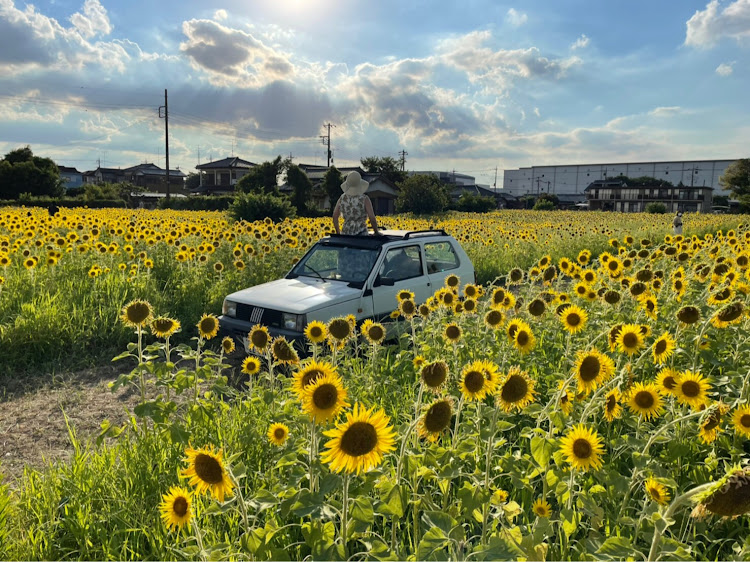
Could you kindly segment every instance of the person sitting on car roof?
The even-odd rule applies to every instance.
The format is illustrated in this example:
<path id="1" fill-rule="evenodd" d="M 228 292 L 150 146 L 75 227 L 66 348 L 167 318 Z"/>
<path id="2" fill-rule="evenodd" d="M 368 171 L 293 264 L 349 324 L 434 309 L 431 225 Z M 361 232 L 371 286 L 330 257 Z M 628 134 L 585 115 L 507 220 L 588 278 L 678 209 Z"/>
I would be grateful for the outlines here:
<path id="1" fill-rule="evenodd" d="M 361 178 L 359 172 L 351 171 L 341 186 L 343 193 L 338 200 L 335 206 L 332 217 L 336 234 L 353 235 L 368 235 L 367 219 L 369 219 L 375 235 L 379 235 L 379 230 L 371 201 L 365 193 L 369 187 L 369 183 Z M 344 219 L 343 229 L 339 225 L 339 218 L 342 214 Z"/>

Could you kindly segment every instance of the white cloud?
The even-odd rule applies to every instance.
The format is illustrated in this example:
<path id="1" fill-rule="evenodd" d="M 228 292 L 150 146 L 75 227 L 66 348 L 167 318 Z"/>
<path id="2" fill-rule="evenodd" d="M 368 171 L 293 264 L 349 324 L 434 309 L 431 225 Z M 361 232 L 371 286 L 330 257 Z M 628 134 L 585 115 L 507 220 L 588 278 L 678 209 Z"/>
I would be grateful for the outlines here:
<path id="1" fill-rule="evenodd" d="M 515 27 L 519 27 L 527 22 L 528 18 L 527 14 L 516 11 L 514 8 L 510 8 L 506 14 L 505 18 L 506 22 L 507 22 Z"/>
<path id="2" fill-rule="evenodd" d="M 678 106 L 661 106 L 663 107 L 658 107 L 648 112 L 648 115 L 655 117 L 667 117 L 678 114 L 683 112 L 682 108 Z"/>
<path id="3" fill-rule="evenodd" d="M 570 47 L 571 50 L 575 50 L 580 48 L 584 48 L 588 46 L 590 42 L 590 38 L 585 35 L 586 34 L 582 34 Z"/>
<path id="4" fill-rule="evenodd" d="M 98 0 L 86 0 L 83 6 L 83 14 L 77 12 L 71 16 L 70 20 L 73 25 L 84 38 L 89 39 L 99 35 L 105 36 L 111 33 L 112 27 L 107 12 Z"/>
<path id="5" fill-rule="evenodd" d="M 222 9 L 219 9 L 215 11 L 214 16 L 214 20 L 219 21 L 224 21 L 228 18 L 228 14 L 226 10 Z"/>
<path id="6" fill-rule="evenodd" d="M 750 39 L 750 0 L 736 0 L 728 4 L 720 11 L 720 0 L 711 0 L 704 10 L 696 12 L 687 22 L 687 28 L 685 44 L 700 47 L 710 47 L 716 44 L 721 38 L 732 38 L 741 41 Z"/>
<path id="7" fill-rule="evenodd" d="M 723 77 L 727 77 L 733 73 L 733 69 L 734 61 L 729 63 L 721 63 L 715 70 L 716 74 Z"/>

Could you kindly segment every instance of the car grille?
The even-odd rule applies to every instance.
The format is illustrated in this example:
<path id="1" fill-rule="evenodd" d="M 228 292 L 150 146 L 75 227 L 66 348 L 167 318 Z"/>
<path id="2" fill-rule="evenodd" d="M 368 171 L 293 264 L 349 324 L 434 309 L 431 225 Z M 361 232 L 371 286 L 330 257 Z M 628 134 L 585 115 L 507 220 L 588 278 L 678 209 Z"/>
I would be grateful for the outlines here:
<path id="1" fill-rule="evenodd" d="M 269 327 L 282 328 L 282 313 L 278 311 L 241 303 L 237 303 L 236 318 L 239 320 L 250 322 L 254 324 L 260 324 Z"/>

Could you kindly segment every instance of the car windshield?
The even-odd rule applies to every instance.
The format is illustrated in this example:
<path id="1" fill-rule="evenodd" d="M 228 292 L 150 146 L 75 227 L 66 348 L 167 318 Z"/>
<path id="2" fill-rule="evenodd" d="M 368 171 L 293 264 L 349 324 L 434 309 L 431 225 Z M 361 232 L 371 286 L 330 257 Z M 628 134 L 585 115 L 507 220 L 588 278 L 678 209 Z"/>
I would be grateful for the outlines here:
<path id="1" fill-rule="evenodd" d="M 316 245 L 293 269 L 291 274 L 297 276 L 318 277 L 324 279 L 332 279 L 357 284 L 364 283 L 372 269 L 379 254 L 379 249 L 373 248 L 362 248 L 332 245 Z"/>

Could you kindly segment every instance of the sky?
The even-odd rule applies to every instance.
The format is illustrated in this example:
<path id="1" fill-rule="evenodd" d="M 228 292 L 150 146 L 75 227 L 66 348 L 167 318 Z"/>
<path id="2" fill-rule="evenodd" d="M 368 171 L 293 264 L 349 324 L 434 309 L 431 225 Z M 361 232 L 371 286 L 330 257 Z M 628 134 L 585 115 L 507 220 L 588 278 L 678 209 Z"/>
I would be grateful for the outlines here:
<path id="1" fill-rule="evenodd" d="M 186 0 L 58 0 L 27 3 L 17 0 L 0 0 L 0 156 L 28 144 L 34 153 L 86 172 L 99 166 L 123 168 L 147 162 L 165 167 L 165 120 L 159 116 L 168 91 L 170 168 L 190 173 L 199 164 L 233 155 L 256 163 L 291 154 L 294 163 L 327 164 L 325 138 L 329 131 L 335 166 L 352 166 L 368 156 L 404 158 L 406 170 L 454 171 L 475 176 L 478 183 L 501 186 L 503 170 L 527 166 L 646 161 L 748 158 L 750 117 L 750 0 L 526 0 L 518 3 L 493 0 L 228 0 L 217 2 Z"/>

